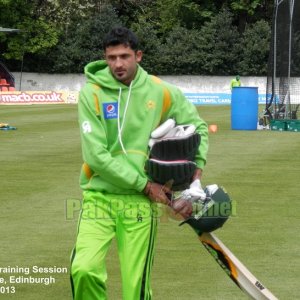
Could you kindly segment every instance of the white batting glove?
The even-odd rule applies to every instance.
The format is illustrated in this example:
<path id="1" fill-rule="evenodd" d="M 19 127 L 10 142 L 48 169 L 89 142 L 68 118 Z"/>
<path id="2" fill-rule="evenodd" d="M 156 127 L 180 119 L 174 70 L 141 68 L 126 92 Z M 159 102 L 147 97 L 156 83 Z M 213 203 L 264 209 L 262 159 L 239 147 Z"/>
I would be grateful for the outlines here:
<path id="1" fill-rule="evenodd" d="M 151 138 L 156 139 L 162 138 L 164 136 L 173 128 L 174 128 L 176 124 L 174 119 L 168 119 L 158 127 L 151 133 Z"/>
<path id="2" fill-rule="evenodd" d="M 175 126 L 176 124 L 174 120 L 172 119 L 168 119 L 151 133 L 151 137 L 149 141 L 149 146 L 151 149 L 153 145 L 157 142 L 164 139 L 171 138 L 178 138 L 186 136 L 195 132 L 196 128 L 194 125 L 181 125 Z"/>
<path id="3" fill-rule="evenodd" d="M 197 200 L 205 201 L 203 200 L 205 200 L 207 196 L 206 194 L 202 188 L 201 184 L 200 179 L 196 179 L 190 184 L 190 188 L 185 190 L 181 192 L 181 194 L 177 197 L 175 198 L 180 198 L 193 202 Z"/>

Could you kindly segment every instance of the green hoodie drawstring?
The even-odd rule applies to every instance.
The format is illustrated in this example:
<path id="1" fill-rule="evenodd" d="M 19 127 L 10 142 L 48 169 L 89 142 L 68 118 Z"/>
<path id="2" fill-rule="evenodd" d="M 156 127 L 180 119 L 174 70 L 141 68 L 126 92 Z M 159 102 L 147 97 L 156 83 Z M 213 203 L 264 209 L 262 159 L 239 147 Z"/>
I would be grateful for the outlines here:
<path id="1" fill-rule="evenodd" d="M 126 150 L 123 144 L 122 137 L 122 132 L 125 121 L 126 114 L 127 112 L 127 107 L 128 109 L 131 94 L 132 84 L 133 86 L 133 81 L 130 83 L 128 95 L 125 106 L 122 123 L 120 126 L 120 105 L 122 92 L 122 88 L 121 87 L 119 88 L 118 105 L 118 120 L 117 118 L 118 124 L 118 139 L 122 149 L 126 156 L 127 154 Z"/>

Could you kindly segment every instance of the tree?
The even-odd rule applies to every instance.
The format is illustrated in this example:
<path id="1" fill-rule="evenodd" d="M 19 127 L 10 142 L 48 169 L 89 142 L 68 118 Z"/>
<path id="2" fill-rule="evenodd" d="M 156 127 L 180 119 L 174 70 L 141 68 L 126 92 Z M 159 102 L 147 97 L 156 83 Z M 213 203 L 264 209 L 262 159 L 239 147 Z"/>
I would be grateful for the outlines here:
<path id="1" fill-rule="evenodd" d="M 158 50 L 158 55 L 159 59 L 156 68 L 156 73 L 161 74 L 186 74 L 184 75 L 193 74 L 199 74 L 202 65 L 200 54 L 201 37 L 199 31 L 195 29 L 193 30 L 189 30 L 183 27 L 176 26 L 168 34 L 165 39 L 165 41 Z"/>
<path id="2" fill-rule="evenodd" d="M 158 34 L 157 30 L 154 24 L 142 18 L 138 22 L 131 25 L 131 29 L 135 32 L 139 40 L 141 50 L 143 51 L 143 58 L 141 64 L 149 73 L 156 73 L 160 65 L 160 61 L 159 50 L 161 46 L 161 41 Z"/>
<path id="3" fill-rule="evenodd" d="M 240 33 L 243 33 L 245 29 L 247 21 L 248 16 L 253 16 L 257 10 L 257 9 L 263 5 L 264 0 L 231 0 L 230 6 L 233 11 L 234 14 L 238 16 L 238 28 Z"/>
<path id="4" fill-rule="evenodd" d="M 84 66 L 91 61 L 98 60 L 103 58 L 102 43 L 104 35 L 114 26 L 121 24 L 114 9 L 111 5 L 104 5 L 99 13 L 100 14 L 81 19 L 81 21 L 76 23 L 73 22 L 69 27 L 68 34 L 61 35 L 61 39 L 58 45 L 52 49 L 51 54 L 43 58 L 44 63 L 39 67 L 43 69 L 47 68 L 48 72 L 78 72 L 82 73 Z"/>
<path id="5" fill-rule="evenodd" d="M 24 53 L 37 53 L 45 51 L 57 43 L 58 39 L 58 33 L 54 26 L 48 23 L 46 19 L 42 16 L 38 16 L 34 14 L 35 8 L 33 3 L 29 3 L 20 0 L 1 2 L 0 15 L 3 26 L 17 28 L 21 30 L 19 34 L 11 35 L 0 35 L 0 41 L 3 50 L 2 54 L 5 59 L 15 59 L 19 60 L 22 59 Z"/>
<path id="6" fill-rule="evenodd" d="M 177 27 L 184 27 L 188 29 L 196 29 L 200 28 L 204 21 L 209 21 L 212 17 L 217 11 L 216 5 L 214 1 L 203 1 L 181 0 L 157 0 L 156 4 L 153 8 L 153 11 L 155 11 L 161 25 L 161 31 L 165 33 L 172 30 L 172 28 Z"/>
<path id="7" fill-rule="evenodd" d="M 240 37 L 236 27 L 232 24 L 233 16 L 228 10 L 224 9 L 209 22 L 206 22 L 200 31 L 201 40 L 200 44 L 199 55 L 202 63 L 201 70 L 202 74 L 219 75 L 226 75 L 236 73 L 238 66 L 237 64 L 239 59 L 239 48 L 238 48 Z"/>
<path id="8" fill-rule="evenodd" d="M 51 72 L 82 72 L 83 66 L 88 62 L 102 57 L 101 46 L 104 33 L 113 26 L 121 23 L 137 32 L 144 51 L 143 66 L 152 73 L 161 74 L 231 74 L 242 70 L 246 76 L 247 69 L 253 73 L 255 68 L 263 73 L 265 60 L 267 28 L 266 24 L 271 24 L 271 12 L 273 4 L 266 0 L 222 0 L 218 1 L 204 0 L 31 0 L 1 0 L 0 9 L 1 26 L 19 28 L 25 30 L 20 34 L 11 36 L 0 34 L 1 53 L 8 59 L 20 59 L 25 52 L 24 70 L 28 71 Z M 255 49 L 257 39 L 263 47 L 259 49 Z M 266 18 L 265 24 L 256 22 Z M 258 32 L 253 24 L 260 27 Z"/>
<path id="9" fill-rule="evenodd" d="M 271 32 L 269 24 L 265 20 L 261 20 L 247 27 L 242 37 L 241 41 L 240 46 L 242 50 L 242 55 L 240 60 L 238 64 L 239 68 L 239 73 L 243 75 L 267 75 L 267 67 L 269 51 L 270 43 Z"/>

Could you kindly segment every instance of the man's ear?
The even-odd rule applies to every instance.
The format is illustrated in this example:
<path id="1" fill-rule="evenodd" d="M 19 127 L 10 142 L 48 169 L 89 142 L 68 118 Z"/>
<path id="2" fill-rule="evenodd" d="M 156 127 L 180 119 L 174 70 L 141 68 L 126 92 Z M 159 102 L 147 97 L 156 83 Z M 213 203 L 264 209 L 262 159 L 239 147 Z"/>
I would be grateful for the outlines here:
<path id="1" fill-rule="evenodd" d="M 142 59 L 143 53 L 141 50 L 137 50 L 136 53 L 136 62 L 139 63 L 140 63 Z"/>

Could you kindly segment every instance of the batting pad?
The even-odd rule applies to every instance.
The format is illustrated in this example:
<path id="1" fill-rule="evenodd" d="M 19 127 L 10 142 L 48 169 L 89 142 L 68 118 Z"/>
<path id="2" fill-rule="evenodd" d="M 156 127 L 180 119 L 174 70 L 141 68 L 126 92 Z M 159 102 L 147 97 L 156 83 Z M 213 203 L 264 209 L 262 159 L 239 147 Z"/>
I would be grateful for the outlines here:
<path id="1" fill-rule="evenodd" d="M 193 161 L 198 150 L 201 141 L 201 137 L 199 133 L 194 133 L 189 135 L 180 137 L 173 137 L 160 140 L 155 143 L 151 149 L 150 153 L 150 157 L 152 158 L 169 161 L 178 160 L 188 160 Z"/>
<path id="2" fill-rule="evenodd" d="M 173 191 L 182 190 L 188 188 L 191 182 L 192 182 L 192 178 L 196 168 L 196 163 L 186 160 L 167 161 L 159 160 L 151 158 L 146 163 L 146 169 L 149 176 L 154 182 L 164 185 L 172 186 L 171 187 Z"/>

